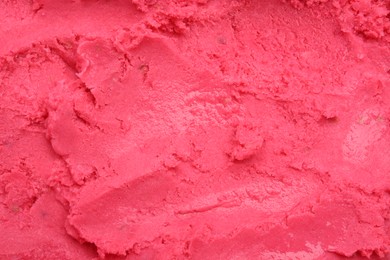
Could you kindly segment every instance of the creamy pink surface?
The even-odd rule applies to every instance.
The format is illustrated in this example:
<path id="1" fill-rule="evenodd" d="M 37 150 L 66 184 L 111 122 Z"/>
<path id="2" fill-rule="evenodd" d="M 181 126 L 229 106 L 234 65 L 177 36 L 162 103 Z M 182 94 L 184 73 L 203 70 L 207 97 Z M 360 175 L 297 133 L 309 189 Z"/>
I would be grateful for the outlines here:
<path id="1" fill-rule="evenodd" d="M 388 0 L 313 0 L 309 1 L 253 0 L 176 0 L 168 1 L 138 0 L 98 1 L 9 0 L 0 2 L 0 251 L 0 259 L 335 259 L 390 258 L 390 29 Z"/>

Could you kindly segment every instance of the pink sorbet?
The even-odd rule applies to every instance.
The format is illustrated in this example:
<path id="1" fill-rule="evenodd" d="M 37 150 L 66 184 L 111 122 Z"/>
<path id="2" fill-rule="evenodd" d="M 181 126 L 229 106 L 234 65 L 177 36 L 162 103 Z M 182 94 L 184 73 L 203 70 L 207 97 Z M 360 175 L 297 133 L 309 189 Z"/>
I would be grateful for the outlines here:
<path id="1" fill-rule="evenodd" d="M 0 227 L 0 259 L 52 260 L 124 259 L 193 260 L 239 260 L 390 259 L 390 0 L 55 0 L 2 0 L 0 4 Z"/>

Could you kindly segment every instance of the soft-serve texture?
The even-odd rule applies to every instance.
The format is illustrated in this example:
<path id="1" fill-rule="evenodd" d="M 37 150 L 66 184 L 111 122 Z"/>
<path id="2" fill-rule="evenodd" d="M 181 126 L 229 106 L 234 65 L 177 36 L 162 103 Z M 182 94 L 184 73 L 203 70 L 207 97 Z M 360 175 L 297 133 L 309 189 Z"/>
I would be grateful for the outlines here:
<path id="1" fill-rule="evenodd" d="M 155 1 L 151 0 L 83 1 L 18 0 L 1 2 L 0 45 L 0 259 L 341 259 L 390 258 L 390 43 L 389 0 L 282 1 L 278 0 L 189 0 Z"/>

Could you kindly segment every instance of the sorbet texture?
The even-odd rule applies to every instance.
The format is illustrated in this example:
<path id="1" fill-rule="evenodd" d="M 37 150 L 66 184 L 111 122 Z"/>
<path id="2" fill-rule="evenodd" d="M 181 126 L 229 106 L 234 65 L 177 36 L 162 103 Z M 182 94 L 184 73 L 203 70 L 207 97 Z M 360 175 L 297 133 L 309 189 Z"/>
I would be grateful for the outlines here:
<path id="1" fill-rule="evenodd" d="M 390 259 L 390 0 L 165 0 L 5 0 L 0 2 L 0 224 L 0 259 L 247 259 L 276 260 L 345 259 Z"/>

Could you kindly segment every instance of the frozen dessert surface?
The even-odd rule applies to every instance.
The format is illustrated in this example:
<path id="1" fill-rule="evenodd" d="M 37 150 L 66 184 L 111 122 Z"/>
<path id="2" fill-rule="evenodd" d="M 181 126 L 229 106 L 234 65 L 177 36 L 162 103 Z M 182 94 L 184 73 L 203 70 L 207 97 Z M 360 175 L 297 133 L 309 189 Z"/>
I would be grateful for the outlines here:
<path id="1" fill-rule="evenodd" d="M 263 0 L 188 0 L 155 1 L 151 0 L 77 0 L 73 1 L 19 0 L 0 3 L 0 126 L 0 259 L 208 259 L 390 259 L 390 4 L 388 0 Z"/>

